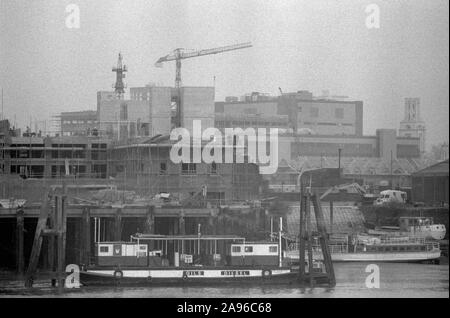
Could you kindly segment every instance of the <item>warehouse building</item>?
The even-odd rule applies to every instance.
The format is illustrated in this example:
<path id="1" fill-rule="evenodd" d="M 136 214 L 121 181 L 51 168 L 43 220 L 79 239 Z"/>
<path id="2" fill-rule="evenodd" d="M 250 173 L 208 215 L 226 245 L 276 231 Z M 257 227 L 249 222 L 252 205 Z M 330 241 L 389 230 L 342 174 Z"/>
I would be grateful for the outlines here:
<path id="1" fill-rule="evenodd" d="M 445 160 L 418 171 L 412 174 L 412 200 L 415 202 L 423 202 L 429 205 L 441 205 L 449 203 L 449 160 Z"/>

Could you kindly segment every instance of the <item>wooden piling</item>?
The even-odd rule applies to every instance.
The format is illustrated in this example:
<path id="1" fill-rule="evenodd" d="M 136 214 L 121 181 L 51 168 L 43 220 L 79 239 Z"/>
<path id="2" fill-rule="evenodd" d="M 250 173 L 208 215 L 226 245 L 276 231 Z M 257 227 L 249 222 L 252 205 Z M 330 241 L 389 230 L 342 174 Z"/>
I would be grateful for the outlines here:
<path id="1" fill-rule="evenodd" d="M 89 265 L 90 261 L 91 243 L 91 236 L 90 215 L 90 209 L 88 208 L 84 208 L 83 210 L 82 221 L 82 231 L 81 229 L 82 235 L 82 261 L 81 259 L 82 264 Z"/>
<path id="2" fill-rule="evenodd" d="M 185 235 L 186 231 L 185 230 L 185 222 L 184 215 L 182 212 L 178 220 L 179 222 L 179 229 L 180 235 Z"/>
<path id="3" fill-rule="evenodd" d="M 55 256 L 56 249 L 55 244 L 56 244 L 55 235 L 51 235 L 47 237 L 47 261 L 49 269 L 52 273 L 56 273 L 56 269 Z M 48 227 L 51 229 L 55 229 L 56 223 L 56 204 L 54 207 L 50 207 L 50 213 L 48 219 Z M 52 274 L 51 283 L 52 287 L 56 287 L 56 276 Z"/>
<path id="4" fill-rule="evenodd" d="M 149 206 L 148 209 L 146 216 L 145 233 L 150 234 L 154 234 L 154 206 Z"/>
<path id="5" fill-rule="evenodd" d="M 57 273 L 58 289 L 61 293 L 64 286 L 65 280 L 65 258 L 66 236 L 67 226 L 66 210 L 67 212 L 66 203 L 66 196 L 56 196 L 56 215 L 57 237 Z"/>
<path id="6" fill-rule="evenodd" d="M 113 237 L 114 241 L 121 241 L 122 239 L 122 211 L 119 207 L 116 211 L 115 216 L 114 229 L 114 233 Z"/>
<path id="7" fill-rule="evenodd" d="M 302 194 L 301 195 L 300 205 L 299 226 L 299 244 L 298 249 L 299 247 L 299 279 L 301 282 L 304 280 L 305 274 L 305 226 L 304 215 L 306 208 L 306 198 L 307 197 Z"/>
<path id="8" fill-rule="evenodd" d="M 16 268 L 18 275 L 22 275 L 24 271 L 24 212 L 22 208 L 17 209 L 16 218 Z"/>
<path id="9" fill-rule="evenodd" d="M 325 221 L 322 210 L 319 200 L 319 196 L 315 193 L 313 197 L 313 202 L 318 232 L 320 233 L 319 239 L 324 260 L 325 264 L 326 271 L 328 276 L 329 284 L 332 288 L 336 285 L 336 281 L 335 276 L 334 269 L 331 257 L 331 253 L 329 247 L 329 242 L 327 233 L 326 228 Z"/>
<path id="10" fill-rule="evenodd" d="M 43 238 L 42 233 L 46 226 L 48 216 L 49 212 L 48 209 L 49 205 L 48 198 L 45 198 L 41 208 L 40 214 L 36 228 L 32 249 L 28 266 L 26 273 L 25 280 L 25 287 L 32 287 L 35 273 L 38 265 L 39 257 L 42 245 Z"/>
<path id="11" fill-rule="evenodd" d="M 334 209 L 333 205 L 333 201 L 330 201 L 330 228 L 330 234 L 333 233 L 333 221 L 334 223 L 333 216 L 333 212 L 334 214 L 333 207 Z"/>
<path id="12" fill-rule="evenodd" d="M 313 241 L 312 232 L 311 211 L 310 196 L 309 193 L 306 197 L 305 204 L 305 218 L 307 230 L 306 229 L 307 235 L 307 243 L 308 252 L 309 278 L 310 287 L 313 287 L 314 283 L 314 277 L 313 258 L 313 254 L 312 247 Z"/>

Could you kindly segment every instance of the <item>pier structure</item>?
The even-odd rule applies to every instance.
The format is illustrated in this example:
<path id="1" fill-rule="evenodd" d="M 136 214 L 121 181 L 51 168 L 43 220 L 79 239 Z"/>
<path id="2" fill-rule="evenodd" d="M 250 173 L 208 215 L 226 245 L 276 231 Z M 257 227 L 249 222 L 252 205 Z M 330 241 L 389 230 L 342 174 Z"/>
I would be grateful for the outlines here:
<path id="1" fill-rule="evenodd" d="M 99 242 L 112 241 L 129 241 L 132 235 L 137 233 L 169 235 L 197 235 L 199 223 L 202 235 L 222 235 L 246 232 L 259 232 L 269 231 L 269 222 L 266 209 L 256 208 L 247 213 L 248 222 L 241 215 L 239 220 L 234 215 L 235 213 L 226 207 L 195 208 L 179 207 L 170 207 L 150 205 L 138 205 L 102 206 L 65 204 L 64 214 L 67 219 L 65 235 L 65 265 L 72 264 L 90 264 L 95 254 L 95 244 Z M 10 241 L 12 248 L 8 249 L 12 257 L 4 257 L 9 263 L 1 266 L 15 268 L 18 274 L 23 275 L 29 266 L 30 261 L 36 262 L 35 267 L 52 272 L 54 268 L 54 254 L 49 246 L 55 246 L 54 240 L 58 238 L 49 234 L 41 241 L 42 246 L 40 255 L 34 257 L 32 252 L 37 230 L 42 231 L 45 227 L 52 228 L 53 219 L 42 221 L 42 206 L 37 204 L 15 208 L 0 208 L 0 224 L 6 232 L 12 234 Z M 48 208 L 45 217 L 50 216 L 53 206 Z M 259 224 L 250 221 L 258 218 Z"/>

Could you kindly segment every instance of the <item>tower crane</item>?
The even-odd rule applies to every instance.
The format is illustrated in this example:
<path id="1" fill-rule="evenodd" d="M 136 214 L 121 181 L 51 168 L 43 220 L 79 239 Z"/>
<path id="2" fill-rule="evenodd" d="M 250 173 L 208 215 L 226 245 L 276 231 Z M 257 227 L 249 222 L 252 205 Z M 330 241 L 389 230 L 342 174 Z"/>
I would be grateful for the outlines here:
<path id="1" fill-rule="evenodd" d="M 176 70 L 175 87 L 180 89 L 181 85 L 181 60 L 189 58 L 199 57 L 200 56 L 216 54 L 234 50 L 242 49 L 252 47 L 252 44 L 249 42 L 242 43 L 233 45 L 195 51 L 189 52 L 182 48 L 175 49 L 172 53 L 162 57 L 160 57 L 154 66 L 161 67 L 163 62 L 176 61 Z"/>
<path id="2" fill-rule="evenodd" d="M 183 123 L 182 105 L 180 87 L 181 89 L 181 60 L 191 58 L 202 56 L 215 54 L 241 49 L 252 47 L 252 44 L 249 42 L 242 43 L 233 45 L 201 50 L 193 51 L 189 51 L 182 48 L 177 48 L 171 53 L 158 59 L 154 66 L 158 67 L 162 67 L 163 62 L 176 61 L 176 70 L 175 87 L 177 92 L 176 101 L 176 110 L 177 114 L 175 120 L 175 125 L 178 127 L 182 127 Z"/>

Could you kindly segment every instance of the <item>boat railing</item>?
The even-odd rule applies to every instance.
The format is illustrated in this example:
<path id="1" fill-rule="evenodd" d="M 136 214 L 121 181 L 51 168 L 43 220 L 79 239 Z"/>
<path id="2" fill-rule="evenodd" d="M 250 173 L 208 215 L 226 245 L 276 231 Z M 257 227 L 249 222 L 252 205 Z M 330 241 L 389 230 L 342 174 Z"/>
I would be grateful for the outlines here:
<path id="1" fill-rule="evenodd" d="M 381 238 L 379 244 L 425 244 L 426 242 L 425 238 L 421 237 L 388 237 L 386 238 Z"/>
<path id="2" fill-rule="evenodd" d="M 422 245 L 426 246 L 426 250 L 430 251 L 436 249 L 440 248 L 439 242 L 431 241 L 427 241 L 423 238 L 408 238 L 408 240 L 400 240 L 397 238 L 386 238 L 382 239 L 378 242 L 370 244 L 361 244 L 364 245 Z M 332 253 L 344 253 L 348 252 L 348 245 L 344 243 L 332 243 L 332 241 L 329 245 L 330 251 Z M 289 252 L 298 252 L 299 248 L 297 242 L 293 242 L 288 245 L 287 250 Z M 321 248 L 320 245 L 313 245 L 313 252 L 321 252 Z"/>
<path id="3" fill-rule="evenodd" d="M 330 253 L 346 253 L 348 252 L 348 248 L 347 244 L 334 244 L 333 243 L 329 244 Z M 288 245 L 287 251 L 290 252 L 299 252 L 298 243 L 292 243 Z M 313 253 L 321 253 L 321 249 L 320 245 L 313 245 L 312 247 Z"/>

